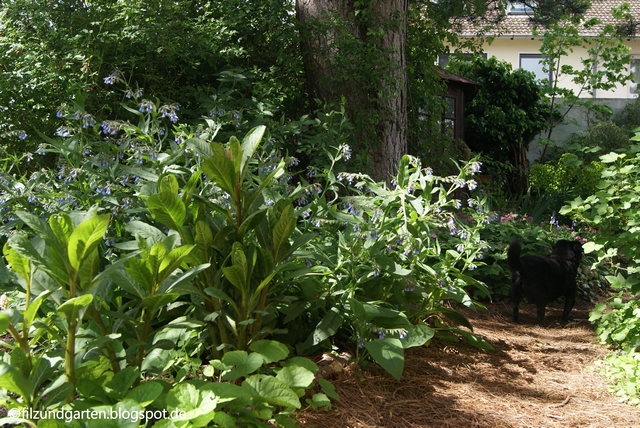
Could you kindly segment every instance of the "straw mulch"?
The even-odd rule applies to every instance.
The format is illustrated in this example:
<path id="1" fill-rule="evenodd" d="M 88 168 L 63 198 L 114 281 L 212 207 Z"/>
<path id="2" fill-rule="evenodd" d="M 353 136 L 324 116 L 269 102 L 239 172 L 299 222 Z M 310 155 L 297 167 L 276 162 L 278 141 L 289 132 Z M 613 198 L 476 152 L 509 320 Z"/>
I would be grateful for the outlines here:
<path id="1" fill-rule="evenodd" d="M 640 409 L 619 402 L 615 396 L 608 392 L 605 380 L 598 374 L 597 361 L 607 356 L 607 349 L 596 342 L 588 314 L 594 305 L 588 302 L 577 302 L 572 315 L 575 321 L 567 324 L 560 322 L 562 305 L 556 302 L 547 308 L 547 330 L 536 326 L 535 307 L 529 304 L 521 304 L 521 324 L 511 323 L 511 307 L 507 302 L 488 305 L 490 313 L 465 311 L 478 333 L 495 347 L 495 352 L 480 351 L 465 343 L 454 344 L 435 340 L 427 347 L 408 349 L 405 355 L 405 369 L 401 380 L 397 381 L 374 363 L 357 370 L 344 370 L 332 379 L 341 400 L 333 402 L 331 410 L 303 411 L 297 419 L 302 427 L 332 428 L 405 427 L 617 427 L 640 427 Z"/>

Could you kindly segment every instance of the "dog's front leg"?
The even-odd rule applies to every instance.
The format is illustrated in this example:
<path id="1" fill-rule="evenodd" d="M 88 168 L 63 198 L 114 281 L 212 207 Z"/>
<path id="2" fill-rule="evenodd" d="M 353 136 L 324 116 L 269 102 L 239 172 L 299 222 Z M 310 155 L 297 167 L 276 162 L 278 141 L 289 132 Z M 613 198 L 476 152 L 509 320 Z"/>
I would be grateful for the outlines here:
<path id="1" fill-rule="evenodd" d="M 575 302 L 575 294 L 568 293 L 570 294 L 565 296 L 565 302 L 562 319 L 565 323 L 569 321 L 569 314 L 573 307 Z"/>

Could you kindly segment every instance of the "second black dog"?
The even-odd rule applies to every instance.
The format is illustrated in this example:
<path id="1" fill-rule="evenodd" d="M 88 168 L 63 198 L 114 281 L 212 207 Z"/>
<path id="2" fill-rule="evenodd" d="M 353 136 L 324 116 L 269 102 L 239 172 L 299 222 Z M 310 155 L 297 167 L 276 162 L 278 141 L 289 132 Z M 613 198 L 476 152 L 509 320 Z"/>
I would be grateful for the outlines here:
<path id="1" fill-rule="evenodd" d="M 575 302 L 577 284 L 576 280 L 577 270 L 583 254 L 582 245 L 577 241 L 559 240 L 555 244 L 551 255 L 546 258 L 530 255 L 520 257 L 521 247 L 518 241 L 514 239 L 508 247 L 507 259 L 511 276 L 511 287 L 510 291 L 513 307 L 513 321 L 518 323 L 519 305 L 523 295 L 527 295 L 535 304 L 538 323 L 543 329 L 546 305 L 561 296 L 565 297 L 565 303 L 562 319 L 566 322 Z"/>

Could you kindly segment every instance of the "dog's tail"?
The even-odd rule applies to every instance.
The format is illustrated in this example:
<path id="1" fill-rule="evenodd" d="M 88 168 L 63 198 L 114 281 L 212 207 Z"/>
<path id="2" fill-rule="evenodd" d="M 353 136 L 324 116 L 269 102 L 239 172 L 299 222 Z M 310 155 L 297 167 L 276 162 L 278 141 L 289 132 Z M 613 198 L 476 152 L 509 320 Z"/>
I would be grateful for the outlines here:
<path id="1" fill-rule="evenodd" d="M 520 258 L 521 250 L 521 245 L 517 240 L 513 240 L 510 244 L 508 248 L 507 255 L 507 260 L 509 269 L 512 273 L 520 270 L 521 268 Z"/>

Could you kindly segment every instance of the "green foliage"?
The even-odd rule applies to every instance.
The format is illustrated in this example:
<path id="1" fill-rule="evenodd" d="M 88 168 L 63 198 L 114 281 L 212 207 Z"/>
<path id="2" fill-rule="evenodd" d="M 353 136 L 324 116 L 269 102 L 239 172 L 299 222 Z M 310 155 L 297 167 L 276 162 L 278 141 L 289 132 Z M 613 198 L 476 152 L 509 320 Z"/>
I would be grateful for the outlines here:
<path id="1" fill-rule="evenodd" d="M 616 352 L 607 356 L 602 372 L 609 379 L 611 383 L 608 388 L 610 392 L 614 392 L 622 401 L 635 406 L 640 405 L 640 353 L 633 350 L 625 352 Z"/>
<path id="2" fill-rule="evenodd" d="M 592 125 L 585 131 L 580 131 L 569 138 L 564 144 L 567 150 L 579 152 L 580 158 L 586 162 L 598 161 L 601 154 L 628 148 L 630 144 L 630 134 L 629 129 L 625 129 L 613 122 L 609 121 L 602 121 Z M 638 125 L 633 125 L 631 129 L 635 129 Z"/>
<path id="3" fill-rule="evenodd" d="M 564 121 L 571 109 L 577 105 L 585 107 L 589 111 L 595 111 L 612 115 L 609 107 L 596 105 L 591 98 L 586 98 L 585 94 L 592 94 L 597 90 L 609 90 L 632 79 L 628 68 L 630 61 L 629 49 L 623 41 L 627 35 L 623 33 L 613 24 L 604 24 L 596 17 L 585 22 L 579 15 L 569 20 L 550 24 L 538 33 L 542 36 L 540 51 L 543 57 L 543 69 L 551 73 L 551 81 L 547 79 L 542 80 L 544 91 L 551 99 L 547 113 L 549 124 L 547 140 L 551 140 L 552 133 L 555 127 Z M 568 53 L 583 48 L 587 53 L 581 60 L 581 66 L 577 67 L 564 63 Z M 612 17 L 617 20 L 631 20 L 628 2 L 611 10 Z M 580 35 L 582 29 L 589 29 L 601 25 L 601 29 L 596 37 Z M 571 81 L 578 89 L 567 88 L 562 86 L 565 81 Z M 541 154 L 540 162 L 545 158 L 546 149 Z"/>
<path id="4" fill-rule="evenodd" d="M 629 100 L 625 105 L 625 106 L 621 112 L 614 116 L 613 122 L 617 125 L 632 135 L 634 130 L 640 125 L 640 98 L 635 98 L 637 99 Z"/>
<path id="5" fill-rule="evenodd" d="M 495 57 L 487 59 L 476 57 L 472 61 L 462 60 L 452 60 L 448 65 L 449 70 L 473 80 L 481 85 L 479 92 L 465 108 L 465 141 L 473 152 L 490 157 L 496 163 L 509 163 L 513 168 L 506 177 L 513 190 L 520 190 L 517 184 L 524 167 L 523 154 L 530 142 L 538 133 L 547 127 L 547 119 L 545 115 L 549 105 L 548 99 L 544 97 L 532 74 L 523 69 L 512 70 L 510 63 L 498 61 Z M 486 172 L 492 175 L 496 184 L 501 182 L 506 178 L 490 165 Z"/>
<path id="6" fill-rule="evenodd" d="M 564 153 L 560 158 L 555 165 L 551 163 L 539 164 L 533 165 L 530 169 L 529 177 L 531 190 L 541 195 L 553 196 L 555 206 L 560 206 L 566 201 L 579 196 L 586 198 L 596 192 L 600 179 L 604 164 L 594 161 L 587 163 L 579 158 L 575 153 Z"/>
<path id="7" fill-rule="evenodd" d="M 19 156 L 25 151 L 33 153 L 41 141 L 37 132 L 50 136 L 55 133 L 61 106 L 78 94 L 88 94 L 82 108 L 70 110 L 90 128 L 106 119 L 123 116 L 124 109 L 120 104 L 128 97 L 137 98 L 142 94 L 153 94 L 173 104 L 179 98 L 182 104 L 181 119 L 187 123 L 195 123 L 202 114 L 202 99 L 225 93 L 218 87 L 225 82 L 224 70 L 250 70 L 253 84 L 237 85 L 234 90 L 242 94 L 235 99 L 265 103 L 265 94 L 270 93 L 267 111 L 288 110 L 298 115 L 304 100 L 301 75 L 301 61 L 296 49 L 297 37 L 291 3 L 275 1 L 253 3 L 231 0 L 197 4 L 182 1 L 170 4 L 154 1 L 141 6 L 137 3 L 100 4 L 66 0 L 56 3 L 56 7 L 22 0 L 2 4 L 0 12 L 0 44 L 3 52 L 12 52 L 0 59 L 0 109 L 4 117 L 0 125 L 0 144 Z M 126 91 L 120 92 L 106 83 L 126 82 Z"/>
<path id="8" fill-rule="evenodd" d="M 640 324 L 638 324 L 638 302 L 636 297 L 640 292 L 640 280 L 638 280 L 638 240 L 640 236 L 638 224 L 638 212 L 640 208 L 638 196 L 638 170 L 640 162 L 640 147 L 634 144 L 626 150 L 606 154 L 600 157 L 604 166 L 597 192 L 585 199 L 577 198 L 564 207 L 561 212 L 574 217 L 599 229 L 592 245 L 585 246 L 585 252 L 597 255 L 600 266 L 609 264 L 616 268 L 607 278 L 612 288 L 620 291 L 618 295 L 609 303 L 608 307 L 603 304 L 597 306 L 590 319 L 598 324 L 596 331 L 600 341 L 613 344 L 621 348 L 621 352 L 609 356 L 606 372 L 614 383 L 612 387 L 620 396 L 634 404 L 638 404 L 638 386 L 637 375 L 640 366 L 637 354 L 640 337 Z M 625 303 L 620 297 L 628 292 L 635 297 Z M 635 141 L 640 140 L 640 134 L 631 139 Z"/>

